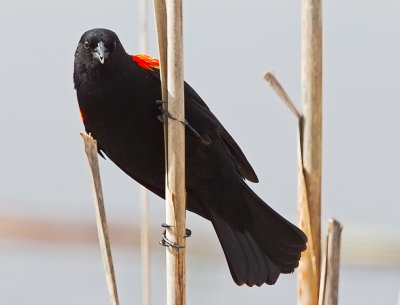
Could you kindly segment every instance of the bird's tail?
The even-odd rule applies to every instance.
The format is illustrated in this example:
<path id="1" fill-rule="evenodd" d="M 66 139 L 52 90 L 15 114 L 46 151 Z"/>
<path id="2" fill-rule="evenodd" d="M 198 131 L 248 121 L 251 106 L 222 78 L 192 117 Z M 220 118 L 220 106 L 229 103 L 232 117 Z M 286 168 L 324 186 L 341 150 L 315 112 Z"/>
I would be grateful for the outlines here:
<path id="1" fill-rule="evenodd" d="M 301 254 L 306 248 L 307 237 L 301 230 L 282 217 L 259 198 L 244 182 L 241 186 L 247 189 L 240 192 L 241 196 L 229 197 L 234 202 L 225 202 L 224 205 L 229 207 L 223 211 L 214 209 L 209 210 L 209 217 L 213 224 L 221 244 L 229 266 L 231 274 L 237 285 L 245 284 L 249 286 L 267 284 L 274 284 L 278 278 L 280 273 L 291 273 L 298 265 Z"/>

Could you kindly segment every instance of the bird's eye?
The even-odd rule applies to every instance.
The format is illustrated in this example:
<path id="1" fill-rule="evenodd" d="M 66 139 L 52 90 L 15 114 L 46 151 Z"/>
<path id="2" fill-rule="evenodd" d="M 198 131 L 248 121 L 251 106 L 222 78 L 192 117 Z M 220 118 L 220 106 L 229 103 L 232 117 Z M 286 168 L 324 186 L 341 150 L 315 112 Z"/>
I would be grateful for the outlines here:
<path id="1" fill-rule="evenodd" d="M 85 41 L 84 45 L 85 49 L 89 49 L 90 45 L 91 44 L 87 41 Z"/>

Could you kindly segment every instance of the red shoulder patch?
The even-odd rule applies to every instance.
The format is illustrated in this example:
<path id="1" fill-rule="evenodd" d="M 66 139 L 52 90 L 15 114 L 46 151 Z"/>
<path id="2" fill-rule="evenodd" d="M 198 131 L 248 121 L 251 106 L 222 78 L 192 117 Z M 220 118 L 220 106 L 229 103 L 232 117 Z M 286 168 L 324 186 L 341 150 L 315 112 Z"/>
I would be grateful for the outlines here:
<path id="1" fill-rule="evenodd" d="M 81 118 L 81 119 L 84 123 L 84 117 L 83 117 L 81 109 L 78 107 L 79 114 Z"/>
<path id="2" fill-rule="evenodd" d="M 140 55 L 133 55 L 132 58 L 139 66 L 143 68 L 148 70 L 153 71 L 153 68 L 158 69 L 159 69 L 159 60 L 150 56 L 142 54 L 138 54 Z"/>

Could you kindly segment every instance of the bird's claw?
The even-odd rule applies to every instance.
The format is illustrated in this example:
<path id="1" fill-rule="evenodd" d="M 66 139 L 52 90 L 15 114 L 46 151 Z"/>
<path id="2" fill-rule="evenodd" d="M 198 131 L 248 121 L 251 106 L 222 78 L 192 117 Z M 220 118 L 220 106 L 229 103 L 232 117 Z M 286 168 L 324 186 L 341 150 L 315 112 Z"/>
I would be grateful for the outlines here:
<path id="1" fill-rule="evenodd" d="M 157 116 L 158 120 L 164 123 L 164 116 L 170 119 L 175 120 L 180 122 L 190 129 L 200 140 L 203 143 L 201 144 L 207 145 L 211 144 L 211 140 L 207 135 L 206 138 L 205 138 L 198 133 L 189 123 L 186 119 L 183 121 L 179 120 L 173 116 L 172 115 L 168 110 L 163 107 L 162 104 L 167 103 L 160 100 L 156 100 L 156 104 L 161 105 L 160 107 L 159 105 L 159 110 L 161 111 L 162 115 Z"/>
<path id="2" fill-rule="evenodd" d="M 189 237 L 191 236 L 192 232 L 190 229 L 186 228 L 185 231 L 185 233 L 184 238 Z M 172 226 L 165 223 L 163 223 L 162 222 L 161 227 L 168 229 L 172 227 Z"/>
<path id="3" fill-rule="evenodd" d="M 160 115 L 157 116 L 157 119 L 162 123 L 164 123 L 164 116 L 160 114 Z"/>
<path id="4" fill-rule="evenodd" d="M 159 109 L 163 115 L 170 119 L 174 120 L 178 120 L 174 117 L 173 117 L 171 113 L 166 109 L 162 106 L 159 106 Z"/>
<path id="5" fill-rule="evenodd" d="M 185 233 L 186 232 L 184 236 L 184 238 L 187 238 L 191 236 L 192 232 L 191 230 L 186 228 L 185 231 L 186 229 Z"/>
<path id="6" fill-rule="evenodd" d="M 168 239 L 167 239 L 166 235 L 166 231 L 163 232 L 163 237 L 162 239 L 159 243 L 163 246 L 168 247 L 166 246 L 171 246 L 171 247 L 179 249 L 184 248 L 184 247 L 176 243 L 171 241 Z"/>
<path id="7" fill-rule="evenodd" d="M 163 223 L 160 225 L 164 228 L 166 228 L 163 232 L 162 234 L 163 236 L 162 240 L 159 243 L 163 246 L 170 246 L 178 249 L 185 248 L 182 246 L 177 243 L 170 241 L 166 236 L 166 229 L 172 228 L 171 227 L 171 226 L 165 223 Z M 185 231 L 186 229 L 185 233 L 184 238 L 190 237 L 192 233 L 191 230 L 186 228 Z"/>

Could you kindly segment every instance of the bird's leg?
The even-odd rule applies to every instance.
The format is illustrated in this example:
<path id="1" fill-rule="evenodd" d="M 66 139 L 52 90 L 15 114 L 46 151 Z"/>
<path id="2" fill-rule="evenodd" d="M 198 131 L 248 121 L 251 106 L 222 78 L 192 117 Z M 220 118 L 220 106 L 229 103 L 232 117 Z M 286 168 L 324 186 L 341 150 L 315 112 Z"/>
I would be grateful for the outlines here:
<path id="1" fill-rule="evenodd" d="M 208 136 L 206 139 L 199 134 L 189 123 L 186 119 L 183 121 L 179 120 L 172 116 L 172 114 L 168 112 L 168 110 L 163 107 L 162 104 L 167 102 L 164 102 L 160 100 L 156 100 L 156 104 L 161 104 L 161 106 L 159 106 L 159 110 L 161 111 L 162 115 L 160 115 L 157 117 L 163 124 L 164 122 L 164 116 L 170 119 L 178 121 L 182 123 L 187 127 L 199 138 L 202 143 L 202 144 L 207 145 L 211 144 L 211 141 Z"/>
<path id="2" fill-rule="evenodd" d="M 163 236 L 162 240 L 159 243 L 163 246 L 169 246 L 180 249 L 181 248 L 183 248 L 184 247 L 180 245 L 167 239 L 166 234 L 166 228 L 167 229 L 171 228 L 171 226 L 165 223 L 161 224 L 161 226 L 165 229 L 162 234 Z M 186 234 L 185 232 L 184 238 L 190 237 L 192 233 L 191 234 L 191 230 L 187 229 L 186 230 Z"/>

